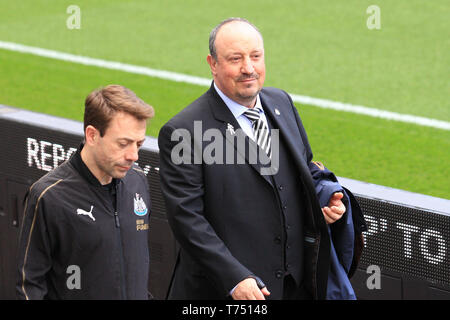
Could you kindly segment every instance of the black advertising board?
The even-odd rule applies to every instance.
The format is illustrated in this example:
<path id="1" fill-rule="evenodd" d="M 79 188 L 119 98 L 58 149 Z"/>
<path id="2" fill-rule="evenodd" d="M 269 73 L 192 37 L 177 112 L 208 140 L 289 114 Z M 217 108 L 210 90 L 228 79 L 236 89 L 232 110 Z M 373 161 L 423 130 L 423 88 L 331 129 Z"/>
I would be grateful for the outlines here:
<path id="1" fill-rule="evenodd" d="M 369 230 L 365 233 L 365 247 L 358 270 L 351 280 L 359 299 L 450 299 L 450 201 L 364 183 L 339 177 L 340 182 L 355 194 L 363 209 Z M 23 198 L 27 189 L 32 183 L 67 159 L 76 149 L 82 140 L 83 129 L 82 123 L 65 119 L 3 106 L 0 106 L 0 293 L 0 299 L 15 299 L 14 289 L 16 276 L 15 261 L 18 235 L 23 207 Z M 149 236 L 150 258 L 151 262 L 149 288 L 155 298 L 164 299 L 175 261 L 177 246 L 165 217 L 165 207 L 159 186 L 158 165 L 158 148 L 155 138 L 148 137 L 139 154 L 139 164 L 146 174 L 149 182 L 152 201 L 152 211 Z"/>

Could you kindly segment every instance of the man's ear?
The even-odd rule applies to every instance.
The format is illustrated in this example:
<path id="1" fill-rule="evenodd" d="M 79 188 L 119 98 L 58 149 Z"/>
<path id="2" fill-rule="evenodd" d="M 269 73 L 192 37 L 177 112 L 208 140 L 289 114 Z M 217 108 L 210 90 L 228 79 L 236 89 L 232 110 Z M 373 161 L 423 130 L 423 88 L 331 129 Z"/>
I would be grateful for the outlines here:
<path id="1" fill-rule="evenodd" d="M 216 66 L 217 62 L 216 59 L 215 59 L 210 55 L 212 54 L 208 54 L 207 59 L 207 61 L 210 66 L 211 72 L 214 77 L 216 74 Z"/>
<path id="2" fill-rule="evenodd" d="M 94 127 L 92 125 L 88 125 L 85 130 L 85 136 L 86 144 L 90 145 L 91 146 L 95 144 L 99 138 L 100 134 L 98 130 Z"/>

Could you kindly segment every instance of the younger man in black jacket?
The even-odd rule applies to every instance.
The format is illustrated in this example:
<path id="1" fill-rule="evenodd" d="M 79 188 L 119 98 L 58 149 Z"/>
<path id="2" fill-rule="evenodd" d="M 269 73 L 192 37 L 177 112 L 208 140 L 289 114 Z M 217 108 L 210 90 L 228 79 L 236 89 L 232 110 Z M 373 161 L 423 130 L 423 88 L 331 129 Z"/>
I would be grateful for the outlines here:
<path id="1" fill-rule="evenodd" d="M 117 85 L 111 85 L 93 92 L 86 98 L 84 121 L 85 141 L 70 159 L 32 185 L 26 198 L 25 213 L 20 239 L 18 267 L 17 295 L 19 299 L 147 299 L 149 258 L 147 237 L 150 202 L 149 188 L 143 171 L 133 163 L 138 159 L 138 151 L 145 139 L 147 119 L 153 117 L 155 111 L 127 88 Z"/>

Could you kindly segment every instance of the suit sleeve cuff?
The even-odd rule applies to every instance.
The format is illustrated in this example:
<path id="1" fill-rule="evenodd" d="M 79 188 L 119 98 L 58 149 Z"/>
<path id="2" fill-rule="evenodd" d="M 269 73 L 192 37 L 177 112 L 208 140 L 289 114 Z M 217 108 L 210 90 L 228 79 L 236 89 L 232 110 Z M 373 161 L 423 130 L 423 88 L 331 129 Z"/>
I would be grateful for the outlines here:
<path id="1" fill-rule="evenodd" d="M 250 278 L 256 279 L 255 280 L 259 289 L 263 289 L 265 286 L 266 288 L 266 286 L 262 280 L 258 277 L 253 275 L 249 276 L 245 279 Z M 229 294 L 231 297 L 234 292 L 238 284 L 237 285 L 233 287 L 233 288 L 230 292 Z"/>

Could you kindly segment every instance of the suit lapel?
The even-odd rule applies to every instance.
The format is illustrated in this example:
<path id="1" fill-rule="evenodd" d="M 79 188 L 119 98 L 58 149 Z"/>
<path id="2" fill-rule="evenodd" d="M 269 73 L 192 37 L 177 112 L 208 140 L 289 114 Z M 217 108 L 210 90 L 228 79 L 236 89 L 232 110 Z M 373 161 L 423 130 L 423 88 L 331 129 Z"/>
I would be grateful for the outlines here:
<path id="1" fill-rule="evenodd" d="M 293 119 L 294 115 L 290 112 L 289 115 L 286 111 L 287 108 L 283 108 L 279 107 L 276 101 L 262 91 L 261 91 L 260 95 L 261 101 L 266 117 L 270 117 L 275 125 L 275 129 L 278 128 L 280 129 L 280 139 L 282 135 L 285 140 L 288 147 L 294 157 L 298 161 L 302 161 L 302 156 L 305 150 L 300 134 L 299 130 L 296 123 Z"/>
<path id="2" fill-rule="evenodd" d="M 220 130 L 227 141 L 233 145 L 235 151 L 243 157 L 247 163 L 261 175 L 269 184 L 273 185 L 269 176 L 261 174 L 261 166 L 258 160 L 258 147 L 256 143 L 246 135 L 232 113 L 217 93 L 212 85 L 209 91 L 210 97 L 210 102 L 209 104 L 212 112 L 215 118 L 219 123 Z M 239 148 L 237 141 L 245 141 L 245 148 Z"/>

